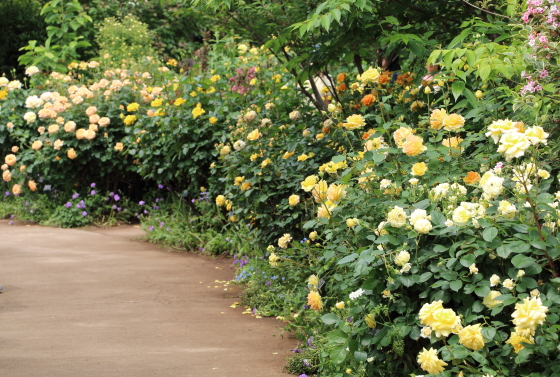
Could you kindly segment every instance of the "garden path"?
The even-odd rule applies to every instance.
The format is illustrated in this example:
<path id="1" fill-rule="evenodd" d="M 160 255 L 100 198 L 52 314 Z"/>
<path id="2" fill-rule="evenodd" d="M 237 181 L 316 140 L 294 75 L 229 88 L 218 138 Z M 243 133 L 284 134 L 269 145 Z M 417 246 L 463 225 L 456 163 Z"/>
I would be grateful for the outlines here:
<path id="1" fill-rule="evenodd" d="M 8 221 L 0 220 L 0 283 L 4 288 L 0 296 L 0 377 L 54 376 L 135 377 L 152 376 L 165 377 L 288 377 L 282 371 L 284 359 L 295 346 L 295 340 L 279 337 L 281 323 L 276 320 L 243 315 L 244 307 L 230 308 L 234 302 L 239 301 L 240 288 L 224 285 L 225 281 L 233 277 L 230 259 L 214 259 L 194 254 L 167 252 L 154 245 L 136 240 L 143 232 L 137 227 L 125 226 L 109 229 L 61 229 L 19 224 L 9 226 Z"/>

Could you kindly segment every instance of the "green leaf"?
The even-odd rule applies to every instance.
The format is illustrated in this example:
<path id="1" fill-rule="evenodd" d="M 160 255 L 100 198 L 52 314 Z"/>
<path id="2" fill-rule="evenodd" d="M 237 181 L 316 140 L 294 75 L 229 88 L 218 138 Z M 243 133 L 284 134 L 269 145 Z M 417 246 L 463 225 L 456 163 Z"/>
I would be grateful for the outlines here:
<path id="1" fill-rule="evenodd" d="M 335 347 L 331 350 L 331 351 L 329 355 L 330 356 L 330 360 L 336 364 L 341 364 L 346 358 L 347 353 L 345 345 L 340 345 Z"/>
<path id="2" fill-rule="evenodd" d="M 358 254 L 357 253 L 353 253 L 353 254 L 347 256 L 341 259 L 337 264 L 340 265 L 349 263 L 353 261 L 358 258 Z"/>
<path id="3" fill-rule="evenodd" d="M 478 72 L 480 77 L 483 81 L 487 81 L 488 78 L 491 72 L 491 66 L 489 65 L 483 65 Z"/>
<path id="4" fill-rule="evenodd" d="M 336 163 L 340 163 L 344 161 L 346 161 L 346 155 L 337 155 L 332 158 L 332 162 Z"/>
<path id="5" fill-rule="evenodd" d="M 367 353 L 362 351 L 355 351 L 354 354 L 354 358 L 359 362 L 366 362 L 367 358 Z"/>
<path id="6" fill-rule="evenodd" d="M 517 255 L 511 259 L 512 264 L 517 268 L 520 269 L 528 267 L 532 265 L 536 262 L 533 258 L 526 256 L 522 254 Z"/>
<path id="7" fill-rule="evenodd" d="M 340 320 L 338 316 L 332 313 L 329 313 L 322 316 L 321 319 L 325 324 L 329 325 L 338 323 Z"/>
<path id="8" fill-rule="evenodd" d="M 348 335 L 342 331 L 338 329 L 331 332 L 327 335 L 328 340 L 332 342 L 341 344 L 342 343 L 346 343 L 348 340 Z"/>
<path id="9" fill-rule="evenodd" d="M 453 355 L 455 359 L 462 359 L 466 358 L 469 354 L 469 352 L 464 346 L 460 345 L 455 345 L 453 348 Z"/>
<path id="10" fill-rule="evenodd" d="M 465 88 L 465 82 L 460 80 L 455 80 L 452 85 L 452 92 L 455 99 L 456 100 L 462 95 Z"/>
<path id="11" fill-rule="evenodd" d="M 474 291 L 477 296 L 481 297 L 485 297 L 489 294 L 490 290 L 490 287 L 488 286 L 478 286 Z"/>
<path id="12" fill-rule="evenodd" d="M 449 286 L 450 286 L 450 289 L 457 292 L 460 290 L 463 284 L 461 280 L 454 280 L 456 281 L 452 281 Z"/>
<path id="13" fill-rule="evenodd" d="M 490 228 L 486 228 L 483 232 L 483 239 L 488 242 L 492 242 L 494 240 L 498 233 L 498 229 L 494 227 L 488 227 Z"/>

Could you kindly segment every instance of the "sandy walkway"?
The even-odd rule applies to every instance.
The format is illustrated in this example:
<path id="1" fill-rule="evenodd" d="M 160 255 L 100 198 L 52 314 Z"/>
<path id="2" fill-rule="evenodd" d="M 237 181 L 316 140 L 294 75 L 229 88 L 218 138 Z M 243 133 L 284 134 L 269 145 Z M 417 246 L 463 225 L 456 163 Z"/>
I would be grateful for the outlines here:
<path id="1" fill-rule="evenodd" d="M 238 299 L 239 289 L 224 286 L 214 280 L 224 281 L 233 277 L 229 259 L 214 260 L 198 255 L 166 252 L 154 245 L 130 239 L 143 235 L 140 229 L 128 226 L 105 230 L 72 230 L 20 225 L 11 226 L 3 219 L 0 223 L 0 284 L 5 288 L 0 295 L 0 377 L 66 376 L 125 377 L 161 376 L 192 377 L 289 377 L 282 370 L 284 359 L 295 345 L 294 340 L 272 335 L 280 333 L 280 323 L 273 319 L 259 319 L 242 314 L 243 308 L 229 308 Z"/>

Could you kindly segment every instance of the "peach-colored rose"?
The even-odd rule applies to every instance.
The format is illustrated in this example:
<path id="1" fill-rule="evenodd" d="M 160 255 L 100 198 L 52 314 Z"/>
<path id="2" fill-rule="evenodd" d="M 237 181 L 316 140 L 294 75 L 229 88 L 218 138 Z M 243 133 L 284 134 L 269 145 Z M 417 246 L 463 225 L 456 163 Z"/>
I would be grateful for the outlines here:
<path id="1" fill-rule="evenodd" d="M 427 147 L 423 145 L 423 140 L 420 136 L 412 135 L 407 136 L 405 141 L 402 145 L 403 152 L 409 156 L 415 156 L 420 154 L 427 150 Z"/>

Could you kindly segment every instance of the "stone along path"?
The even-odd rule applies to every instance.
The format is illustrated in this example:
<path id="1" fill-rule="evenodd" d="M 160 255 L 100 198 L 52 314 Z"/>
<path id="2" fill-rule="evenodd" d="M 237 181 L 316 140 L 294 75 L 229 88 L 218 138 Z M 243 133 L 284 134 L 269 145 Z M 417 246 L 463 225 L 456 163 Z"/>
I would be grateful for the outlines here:
<path id="1" fill-rule="evenodd" d="M 277 336 L 281 331 L 281 323 L 275 320 L 242 315 L 243 307 L 231 308 L 232 303 L 239 301 L 239 288 L 217 283 L 233 278 L 228 259 L 213 260 L 199 255 L 168 252 L 152 244 L 133 240 L 143 234 L 140 229 L 128 226 L 109 229 L 70 230 L 18 224 L 10 226 L 7 221 L 0 220 L 0 283 L 4 288 L 0 296 L 0 377 L 62 376 L 83 377 L 140 377 L 149 376 L 168 377 L 288 377 L 282 370 L 285 358 L 295 346 L 295 340 Z"/>

